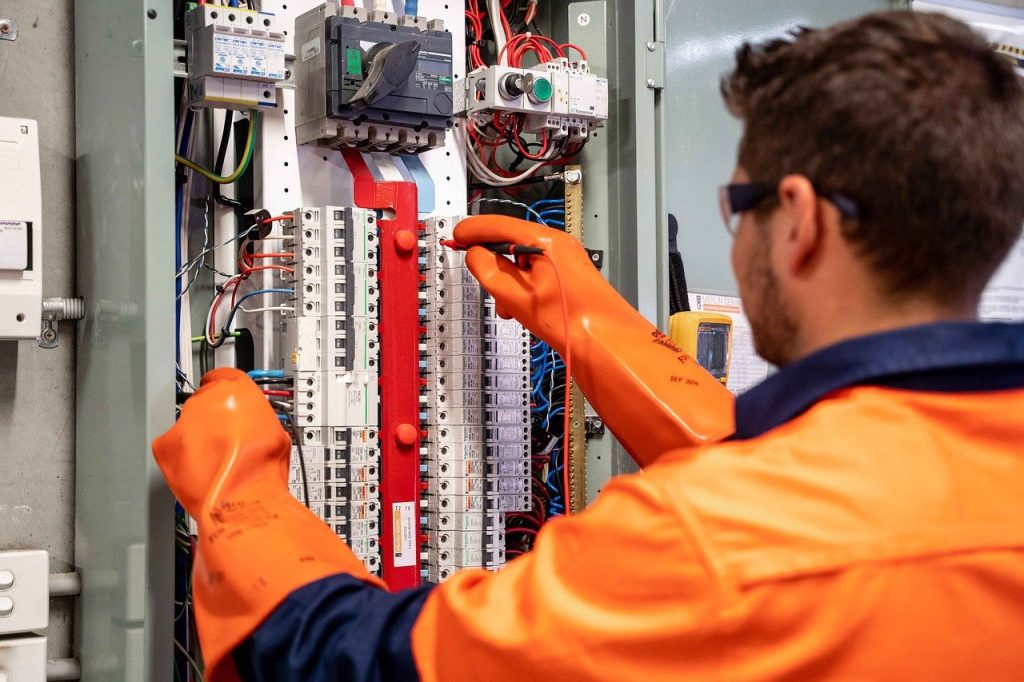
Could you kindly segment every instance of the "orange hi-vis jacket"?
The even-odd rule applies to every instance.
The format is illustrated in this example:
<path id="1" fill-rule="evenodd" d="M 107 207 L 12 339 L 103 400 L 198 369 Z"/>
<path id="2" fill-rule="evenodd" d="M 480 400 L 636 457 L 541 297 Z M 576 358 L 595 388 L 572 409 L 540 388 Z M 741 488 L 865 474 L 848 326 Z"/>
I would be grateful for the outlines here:
<path id="1" fill-rule="evenodd" d="M 296 590 L 233 655 L 245 680 L 441 680 L 448 682 L 631 680 L 1024 680 L 1024 325 L 945 322 L 848 341 L 796 362 L 738 400 L 734 439 L 704 448 L 670 452 L 640 474 L 614 479 L 584 513 L 545 525 L 533 550 L 497 573 L 465 570 L 439 586 L 392 594 L 368 585 L 356 573 L 334 576 Z"/>

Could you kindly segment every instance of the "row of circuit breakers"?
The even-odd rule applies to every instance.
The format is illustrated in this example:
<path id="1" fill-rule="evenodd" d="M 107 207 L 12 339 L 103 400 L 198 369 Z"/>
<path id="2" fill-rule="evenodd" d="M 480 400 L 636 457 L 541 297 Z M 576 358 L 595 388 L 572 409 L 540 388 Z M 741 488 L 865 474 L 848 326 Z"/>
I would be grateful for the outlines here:
<path id="1" fill-rule="evenodd" d="M 442 21 L 327 3 L 299 16 L 294 23 L 295 56 L 290 68 L 296 89 L 296 132 L 298 143 L 409 154 L 441 147 L 456 115 L 475 116 L 483 122 L 497 110 L 528 114 L 527 132 L 560 138 L 582 138 L 608 118 L 608 81 L 591 73 L 585 63 L 561 58 L 527 68 L 485 66 L 457 80 L 454 76 L 452 38 Z M 277 106 L 277 89 L 289 74 L 285 49 L 286 27 L 278 16 L 206 3 L 190 11 L 186 23 L 188 39 L 189 105 L 244 110 L 272 109 Z"/>
<path id="2" fill-rule="evenodd" d="M 420 416 L 423 439 L 420 452 L 420 479 L 426 482 L 418 511 L 426 542 L 421 555 L 424 578 L 438 582 L 462 567 L 499 568 L 505 561 L 505 514 L 531 509 L 529 333 L 515 321 L 501 319 L 464 264 L 464 255 L 441 247 L 440 240 L 450 239 L 456 219 L 428 219 L 420 251 L 421 274 L 420 315 L 425 338 L 420 347 Z M 379 352 L 380 300 L 375 270 L 379 267 L 376 211 L 326 207 L 297 209 L 284 228 L 297 253 L 294 312 L 282 322 L 282 360 L 296 387 L 294 414 L 304 451 L 294 448 L 289 482 L 293 495 L 303 500 L 302 469 L 304 460 L 310 508 L 352 547 L 371 572 L 381 571 L 381 467 L 379 371 L 384 361 Z"/>

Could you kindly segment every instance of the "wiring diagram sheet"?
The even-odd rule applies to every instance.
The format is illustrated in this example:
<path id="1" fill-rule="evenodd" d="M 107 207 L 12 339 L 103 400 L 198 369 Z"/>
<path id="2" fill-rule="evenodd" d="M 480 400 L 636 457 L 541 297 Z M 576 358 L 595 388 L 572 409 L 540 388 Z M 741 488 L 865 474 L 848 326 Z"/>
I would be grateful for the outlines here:
<path id="1" fill-rule="evenodd" d="M 1015 244 L 1009 255 L 995 275 L 984 292 L 979 307 L 979 317 L 986 321 L 1024 321 L 1024 235 L 1022 235 Z"/>
<path id="2" fill-rule="evenodd" d="M 740 395 L 765 380 L 770 372 L 771 365 L 760 357 L 754 349 L 753 337 L 749 321 L 742 309 L 741 299 L 737 297 L 690 292 L 688 296 L 691 310 L 724 314 L 732 320 L 733 326 L 732 350 L 727 388 L 736 395 Z"/>

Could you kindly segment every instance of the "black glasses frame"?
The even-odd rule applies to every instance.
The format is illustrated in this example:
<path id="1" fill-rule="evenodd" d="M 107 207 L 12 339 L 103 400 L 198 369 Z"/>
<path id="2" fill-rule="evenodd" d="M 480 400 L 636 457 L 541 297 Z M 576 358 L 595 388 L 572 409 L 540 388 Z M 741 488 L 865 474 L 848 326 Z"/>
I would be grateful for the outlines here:
<path id="1" fill-rule="evenodd" d="M 755 208 L 778 192 L 778 184 L 762 183 L 736 183 L 724 185 L 720 188 L 720 202 L 723 220 L 730 235 L 734 235 L 738 224 L 736 217 Z M 825 190 L 815 183 L 811 185 L 819 196 L 833 203 L 845 218 L 856 220 L 861 219 L 861 212 L 857 203 L 845 195 Z"/>

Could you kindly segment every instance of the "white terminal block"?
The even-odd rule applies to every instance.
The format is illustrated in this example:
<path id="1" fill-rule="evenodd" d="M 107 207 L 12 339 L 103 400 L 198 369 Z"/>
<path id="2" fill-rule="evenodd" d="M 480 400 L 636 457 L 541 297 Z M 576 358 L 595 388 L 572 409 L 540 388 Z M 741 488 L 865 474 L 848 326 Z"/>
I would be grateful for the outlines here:
<path id="1" fill-rule="evenodd" d="M 39 129 L 35 120 L 0 117 L 0 339 L 33 339 L 39 337 L 41 326 L 43 254 L 41 182 L 39 152 Z"/>
<path id="2" fill-rule="evenodd" d="M 285 58 L 285 41 L 287 26 L 274 15 L 244 9 L 209 4 L 196 7 L 185 16 L 188 47 L 189 101 L 191 106 L 248 110 L 276 107 L 278 83 L 286 79 Z"/>
<path id="3" fill-rule="evenodd" d="M 39 550 L 15 550 L 0 552 L 0 635 L 30 632 L 44 629 L 48 626 L 49 606 L 49 565 L 47 552 Z"/>

